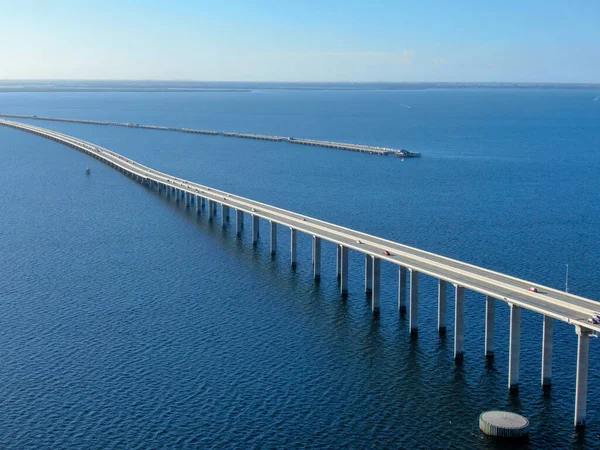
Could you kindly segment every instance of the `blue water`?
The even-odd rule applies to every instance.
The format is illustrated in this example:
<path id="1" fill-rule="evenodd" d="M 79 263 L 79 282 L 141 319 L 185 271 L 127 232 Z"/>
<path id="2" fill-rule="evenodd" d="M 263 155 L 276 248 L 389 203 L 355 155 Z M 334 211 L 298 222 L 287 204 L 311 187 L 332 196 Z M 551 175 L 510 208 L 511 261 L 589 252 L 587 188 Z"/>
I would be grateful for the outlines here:
<path id="1" fill-rule="evenodd" d="M 445 337 L 436 331 L 436 280 L 421 277 L 420 334 L 410 339 L 407 318 L 396 313 L 397 268 L 383 264 L 381 316 L 375 321 L 363 292 L 363 259 L 350 252 L 350 297 L 340 300 L 335 274 L 335 247 L 324 243 L 321 284 L 311 282 L 310 237 L 299 235 L 298 269 L 291 271 L 288 260 L 289 234 L 280 226 L 278 255 L 270 258 L 265 223 L 259 246 L 253 250 L 247 226 L 241 241 L 221 228 L 74 150 L 26 133 L 0 127 L 0 446 L 4 448 L 344 448 L 501 448 L 501 444 L 480 435 L 477 416 L 487 409 L 507 409 L 527 415 L 533 427 L 526 448 L 598 448 L 600 444 L 600 352 L 597 340 L 591 342 L 587 430 L 573 432 L 576 343 L 574 329 L 563 322 L 555 325 L 553 387 L 548 395 L 540 389 L 541 316 L 523 312 L 520 392 L 507 392 L 508 306 L 499 303 L 496 315 L 496 360 L 487 364 L 483 355 L 484 297 L 467 292 L 465 362 L 457 367 L 452 360 L 452 322 Z M 598 265 L 600 261 L 600 106 L 591 90 L 446 90 L 412 91 L 309 91 L 265 90 L 224 93 L 0 93 L 0 112 L 144 123 L 292 136 L 408 148 L 423 153 L 422 159 L 408 160 L 278 143 L 90 125 L 27 121 L 98 143 L 168 173 L 561 289 L 568 263 L 570 292 L 600 300 Z"/>

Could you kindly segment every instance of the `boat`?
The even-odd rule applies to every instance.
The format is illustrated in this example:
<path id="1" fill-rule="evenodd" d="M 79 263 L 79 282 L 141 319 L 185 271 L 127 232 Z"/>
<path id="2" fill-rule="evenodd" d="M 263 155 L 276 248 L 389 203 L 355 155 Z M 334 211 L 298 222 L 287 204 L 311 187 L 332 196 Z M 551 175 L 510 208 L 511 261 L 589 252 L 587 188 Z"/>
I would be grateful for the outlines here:
<path id="1" fill-rule="evenodd" d="M 88 166 L 88 168 L 86 168 L 86 174 L 88 174 L 88 176 L 91 172 L 91 170 Z"/>

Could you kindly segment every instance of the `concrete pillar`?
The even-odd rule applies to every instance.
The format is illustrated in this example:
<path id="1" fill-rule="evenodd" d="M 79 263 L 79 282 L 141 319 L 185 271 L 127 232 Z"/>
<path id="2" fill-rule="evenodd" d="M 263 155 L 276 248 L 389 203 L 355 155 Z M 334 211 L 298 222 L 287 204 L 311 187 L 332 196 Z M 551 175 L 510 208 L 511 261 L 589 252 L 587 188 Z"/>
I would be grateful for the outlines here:
<path id="1" fill-rule="evenodd" d="M 189 207 L 191 203 L 191 194 L 188 192 L 184 192 L 185 197 L 185 201 L 186 207 Z"/>
<path id="2" fill-rule="evenodd" d="M 373 270 L 373 256 L 366 254 L 365 257 L 365 294 L 372 294 L 372 279 L 374 271 Z"/>
<path id="3" fill-rule="evenodd" d="M 271 256 L 276 254 L 277 240 L 277 223 L 273 221 L 270 221 L 270 252 Z"/>
<path id="4" fill-rule="evenodd" d="M 486 305 L 485 328 L 485 358 L 494 358 L 494 342 L 495 332 L 494 328 L 495 314 L 495 298 L 486 295 Z"/>
<path id="5" fill-rule="evenodd" d="M 290 256 L 291 268 L 295 268 L 297 264 L 297 230 L 292 228 L 290 230 Z"/>
<path id="6" fill-rule="evenodd" d="M 542 365 L 541 378 L 542 386 L 546 388 L 551 387 L 552 369 L 553 334 L 553 318 L 548 316 L 543 316 L 543 331 L 542 354 Z"/>
<path id="7" fill-rule="evenodd" d="M 371 279 L 372 283 L 372 296 L 371 294 L 372 302 L 372 312 L 375 314 L 379 314 L 380 310 L 380 258 L 374 257 L 367 255 L 367 258 L 371 259 L 372 273 Z"/>
<path id="8" fill-rule="evenodd" d="M 440 279 L 438 282 L 438 332 L 442 333 L 446 331 L 447 301 L 447 281 Z"/>
<path id="9" fill-rule="evenodd" d="M 237 211 L 236 209 L 236 235 L 240 237 L 243 227 L 243 211 L 238 209 Z"/>
<path id="10" fill-rule="evenodd" d="M 321 262 L 321 238 L 317 237 L 318 236 L 313 236 L 313 275 L 315 280 L 320 280 Z"/>
<path id="11" fill-rule="evenodd" d="M 398 298 L 398 310 L 403 313 L 406 309 L 406 278 L 407 280 L 406 272 L 406 268 L 401 266 L 399 268 Z"/>
<path id="12" fill-rule="evenodd" d="M 225 227 L 227 223 L 228 221 L 229 223 L 229 206 L 224 204 L 221 204 L 221 215 L 222 223 L 223 227 Z"/>
<path id="13" fill-rule="evenodd" d="M 410 298 L 409 323 L 410 334 L 418 334 L 418 318 L 419 312 L 418 307 L 419 273 L 415 270 L 409 268 L 410 290 L 409 294 Z"/>
<path id="14" fill-rule="evenodd" d="M 454 360 L 462 360 L 464 355 L 464 319 L 465 297 L 465 288 L 455 284 L 455 316 L 454 339 Z"/>
<path id="15" fill-rule="evenodd" d="M 197 195 L 196 198 L 196 209 L 199 214 L 201 213 L 201 197 Z"/>
<path id="16" fill-rule="evenodd" d="M 508 384 L 509 390 L 517 390 L 519 382 L 519 367 L 520 345 L 520 332 L 521 310 L 519 306 L 510 303 L 510 326 L 509 349 L 509 369 Z"/>
<path id="17" fill-rule="evenodd" d="M 216 203 L 212 200 L 209 200 L 208 203 L 208 216 L 209 220 L 212 220 L 215 215 L 215 207 L 214 203 Z"/>
<path id="18" fill-rule="evenodd" d="M 257 245 L 257 243 L 259 235 L 259 217 L 255 215 L 252 215 L 252 245 Z"/>
<path id="19" fill-rule="evenodd" d="M 222 204 L 221 205 L 221 216 L 222 226 L 225 227 L 227 223 L 228 221 L 229 223 L 229 206 Z"/>
<path id="20" fill-rule="evenodd" d="M 340 262 L 340 292 L 342 297 L 346 297 L 348 294 L 348 248 L 340 245 L 340 251 L 341 255 Z"/>
<path id="21" fill-rule="evenodd" d="M 339 281 L 341 274 L 341 257 L 342 259 L 341 253 L 341 249 L 342 249 L 341 245 L 337 244 L 336 264 L 336 277 Z"/>
<path id="22" fill-rule="evenodd" d="M 586 329 L 577 326 L 576 331 L 578 338 L 577 363 L 575 402 L 575 412 L 574 423 L 575 427 L 580 428 L 585 426 L 586 418 L 587 395 L 588 375 L 589 341 L 590 331 Z"/>

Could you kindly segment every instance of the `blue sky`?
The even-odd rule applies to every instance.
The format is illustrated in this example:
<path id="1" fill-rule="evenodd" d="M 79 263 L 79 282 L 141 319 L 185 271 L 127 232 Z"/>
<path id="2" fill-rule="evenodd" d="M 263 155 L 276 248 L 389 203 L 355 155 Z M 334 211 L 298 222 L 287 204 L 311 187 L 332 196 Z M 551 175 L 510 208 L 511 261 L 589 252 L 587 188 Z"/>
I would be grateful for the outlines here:
<path id="1" fill-rule="evenodd" d="M 174 1 L 70 1 L 0 0 L 0 79 L 144 79 L 254 81 L 447 81 L 600 82 L 600 0 L 442 1 L 334 0 L 274 1 L 270 0 Z"/>

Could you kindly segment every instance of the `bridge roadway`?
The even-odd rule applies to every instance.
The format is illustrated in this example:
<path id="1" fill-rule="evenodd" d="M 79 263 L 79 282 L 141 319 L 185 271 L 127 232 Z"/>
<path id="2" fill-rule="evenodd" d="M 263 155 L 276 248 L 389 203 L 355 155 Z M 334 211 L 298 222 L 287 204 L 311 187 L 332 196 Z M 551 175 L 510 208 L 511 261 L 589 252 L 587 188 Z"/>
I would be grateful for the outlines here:
<path id="1" fill-rule="evenodd" d="M 214 135 L 250 139 L 283 142 L 352 151 L 386 156 L 392 154 L 402 157 L 408 158 L 422 156 L 417 152 L 412 152 L 405 149 L 395 149 L 359 144 L 345 143 L 298 138 L 282 136 L 263 135 L 259 134 L 230 132 L 163 126 L 116 122 L 100 121 L 81 119 L 58 118 L 33 115 L 5 114 L 0 113 L 0 117 L 28 119 L 90 124 L 97 125 L 105 125 L 147 129 L 209 135 Z"/>
<path id="2" fill-rule="evenodd" d="M 404 267 L 411 272 L 410 312 L 411 332 L 418 330 L 418 281 L 416 275 L 424 273 L 440 280 L 440 291 L 445 282 L 454 284 L 456 289 L 455 338 L 455 357 L 462 357 L 464 334 L 464 318 L 459 316 L 464 310 L 464 288 L 486 295 L 486 300 L 498 299 L 507 302 L 511 307 L 511 339 L 509 377 L 509 388 L 516 388 L 518 384 L 518 365 L 520 314 L 519 307 L 531 310 L 544 315 L 544 326 L 549 326 L 550 340 L 552 335 L 551 317 L 574 325 L 579 339 L 575 426 L 583 426 L 585 422 L 585 398 L 587 394 L 587 364 L 589 337 L 592 332 L 600 332 L 600 326 L 586 321 L 592 315 L 600 313 L 600 303 L 596 301 L 432 253 L 300 214 L 186 180 L 152 169 L 124 156 L 88 142 L 54 131 L 27 124 L 0 119 L 0 124 L 33 133 L 68 145 L 112 166 L 144 183 L 152 183 L 217 203 L 313 236 L 313 255 L 314 259 L 314 239 L 319 238 L 338 244 L 338 271 L 342 272 L 342 294 L 344 294 L 344 277 L 347 285 L 347 249 L 351 249 L 372 257 L 370 267 L 377 263 L 377 274 L 368 272 L 367 278 L 373 285 L 373 311 L 379 312 L 379 294 L 373 284 L 379 284 L 379 259 L 398 265 L 401 273 Z M 551 344 L 544 329 L 544 346 L 542 375 L 545 384 L 544 369 L 549 383 L 551 358 Z M 445 329 L 445 295 L 439 295 L 439 327 Z M 488 346 L 488 327 L 486 322 L 486 350 Z M 491 336 L 491 354 L 493 354 L 493 336 Z M 528 289 L 533 286 L 537 288 L 537 293 Z M 345 249 L 345 259 L 342 253 L 339 249 Z M 548 344 L 550 351 L 547 356 Z"/>

